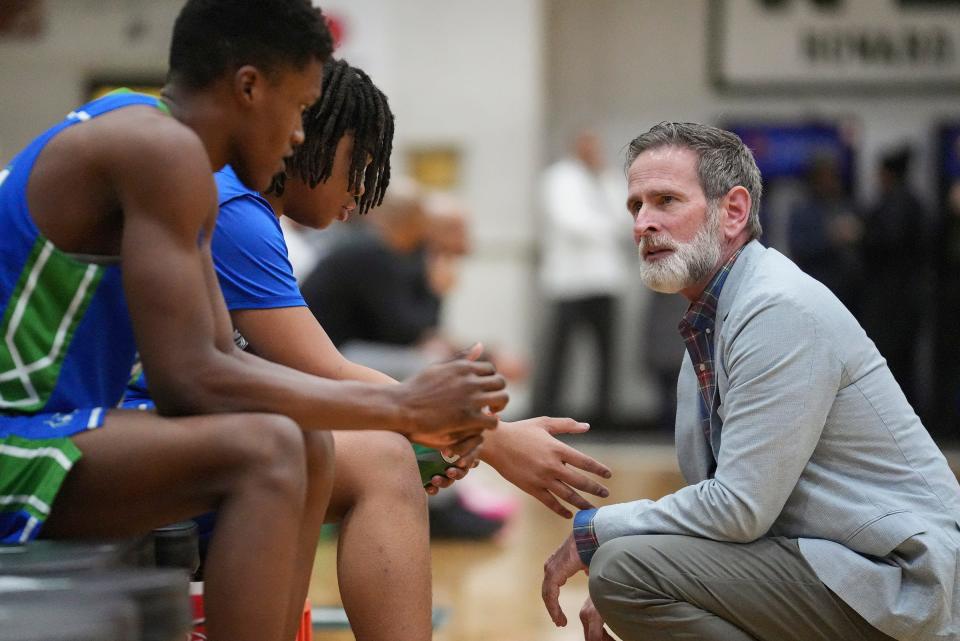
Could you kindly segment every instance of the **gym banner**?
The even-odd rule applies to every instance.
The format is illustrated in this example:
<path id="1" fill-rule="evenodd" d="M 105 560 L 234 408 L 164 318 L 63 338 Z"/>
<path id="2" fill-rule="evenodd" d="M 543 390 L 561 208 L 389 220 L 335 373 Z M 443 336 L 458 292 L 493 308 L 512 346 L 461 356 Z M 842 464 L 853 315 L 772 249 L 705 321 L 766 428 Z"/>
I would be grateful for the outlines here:
<path id="1" fill-rule="evenodd" d="M 821 91 L 918 91 L 960 92 L 960 0 L 710 0 L 708 63 L 713 81 L 720 89 L 738 91 L 814 90 Z"/>

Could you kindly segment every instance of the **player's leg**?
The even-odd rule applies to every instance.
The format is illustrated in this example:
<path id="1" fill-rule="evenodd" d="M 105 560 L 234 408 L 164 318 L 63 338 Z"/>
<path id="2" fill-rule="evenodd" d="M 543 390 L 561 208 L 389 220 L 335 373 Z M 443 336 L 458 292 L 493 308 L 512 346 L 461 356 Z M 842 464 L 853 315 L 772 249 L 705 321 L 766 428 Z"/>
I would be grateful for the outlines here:
<path id="1" fill-rule="evenodd" d="M 334 431 L 336 446 L 336 468 L 334 490 L 327 521 L 341 522 L 337 563 L 341 597 L 357 641 L 425 641 L 431 639 L 431 580 L 429 538 L 426 498 L 410 443 L 400 435 L 384 432 L 351 433 Z"/>
<path id="2" fill-rule="evenodd" d="M 280 640 L 288 604 L 305 490 L 305 459 L 302 433 L 294 423 L 281 416 L 242 414 L 166 419 L 142 411 L 111 411 L 102 428 L 76 435 L 73 441 L 85 455 L 70 472 L 56 500 L 42 534 L 49 537 L 106 537 L 145 534 L 150 529 L 214 509 L 218 510 L 218 524 L 211 542 L 205 569 L 205 602 L 210 640 Z"/>
<path id="3" fill-rule="evenodd" d="M 301 622 L 301 615 L 308 590 L 321 530 L 330 500 L 334 477 L 334 445 L 332 433 L 324 431 L 304 431 L 303 436 L 306 453 L 306 468 L 307 482 L 305 506 L 298 537 L 291 594 L 285 626 L 284 639 L 294 639 Z"/>

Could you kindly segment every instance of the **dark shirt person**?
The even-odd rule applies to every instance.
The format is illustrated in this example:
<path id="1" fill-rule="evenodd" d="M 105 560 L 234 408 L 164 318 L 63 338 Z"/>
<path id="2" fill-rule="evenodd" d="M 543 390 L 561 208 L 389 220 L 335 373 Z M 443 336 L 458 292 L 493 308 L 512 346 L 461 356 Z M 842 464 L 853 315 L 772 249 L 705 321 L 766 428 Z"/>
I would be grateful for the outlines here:
<path id="1" fill-rule="evenodd" d="M 863 226 L 854 205 L 844 192 L 838 164 L 833 157 L 816 157 L 807 170 L 805 198 L 792 210 L 789 222 L 789 246 L 791 257 L 801 269 L 827 286 L 855 315 L 859 317 L 859 299 L 862 288 L 863 269 L 860 248 Z"/>
<path id="2" fill-rule="evenodd" d="M 865 329 L 886 359 L 891 370 L 912 403 L 918 402 L 916 338 L 921 332 L 925 309 L 932 309 L 927 288 L 932 278 L 930 271 L 931 261 L 930 224 L 928 211 L 911 187 L 908 178 L 913 154 L 907 147 L 890 151 L 881 157 L 878 168 L 880 191 L 876 201 L 865 213 L 862 246 L 865 275 L 862 298 L 862 321 Z"/>
<path id="3" fill-rule="evenodd" d="M 341 239 L 318 263 L 301 287 L 306 302 L 335 345 L 342 347 L 353 340 L 409 347 L 427 339 L 440 322 L 441 297 L 429 287 L 426 261 L 427 219 L 418 190 L 408 181 L 396 181 L 375 217 Z"/>

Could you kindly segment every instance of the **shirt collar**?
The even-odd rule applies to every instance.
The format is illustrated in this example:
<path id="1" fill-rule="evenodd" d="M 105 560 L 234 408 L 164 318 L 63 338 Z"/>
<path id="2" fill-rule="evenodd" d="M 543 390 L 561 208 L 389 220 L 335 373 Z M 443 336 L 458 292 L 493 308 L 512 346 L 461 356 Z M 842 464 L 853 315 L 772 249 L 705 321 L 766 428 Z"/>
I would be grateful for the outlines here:
<path id="1" fill-rule="evenodd" d="M 693 329 L 702 331 L 715 325 L 717 304 L 724 284 L 734 264 L 745 246 L 740 247 L 714 275 L 698 298 L 691 303 L 681 320 L 678 327 L 681 333 L 688 332 Z"/>

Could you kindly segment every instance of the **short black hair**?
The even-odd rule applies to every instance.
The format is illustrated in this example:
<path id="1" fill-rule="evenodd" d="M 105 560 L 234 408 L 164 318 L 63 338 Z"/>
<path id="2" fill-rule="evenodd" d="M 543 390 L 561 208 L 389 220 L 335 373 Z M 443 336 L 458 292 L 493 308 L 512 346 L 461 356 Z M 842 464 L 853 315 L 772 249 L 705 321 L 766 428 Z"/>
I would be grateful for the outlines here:
<path id="1" fill-rule="evenodd" d="M 250 64 L 268 74 L 286 66 L 302 70 L 313 58 L 323 63 L 332 55 L 333 40 L 322 13 L 307 0 L 188 0 L 176 19 L 170 48 L 168 81 L 174 81 L 191 89 L 203 88 L 228 71 Z"/>
<path id="2" fill-rule="evenodd" d="M 286 171 L 313 187 L 331 176 L 336 149 L 339 142 L 346 134 L 353 134 L 354 140 L 349 176 L 349 189 L 355 193 L 359 190 L 362 180 L 365 191 L 357 206 L 361 214 L 381 204 L 390 179 L 390 166 L 394 129 L 394 118 L 386 97 L 374 84 L 366 73 L 342 60 L 330 60 L 324 64 L 322 97 L 304 113 L 304 143 L 296 148 L 292 157 L 287 160 Z M 284 175 L 276 177 L 270 191 L 279 195 L 283 192 Z M 370 166 L 366 167 L 367 154 L 373 158 Z"/>

